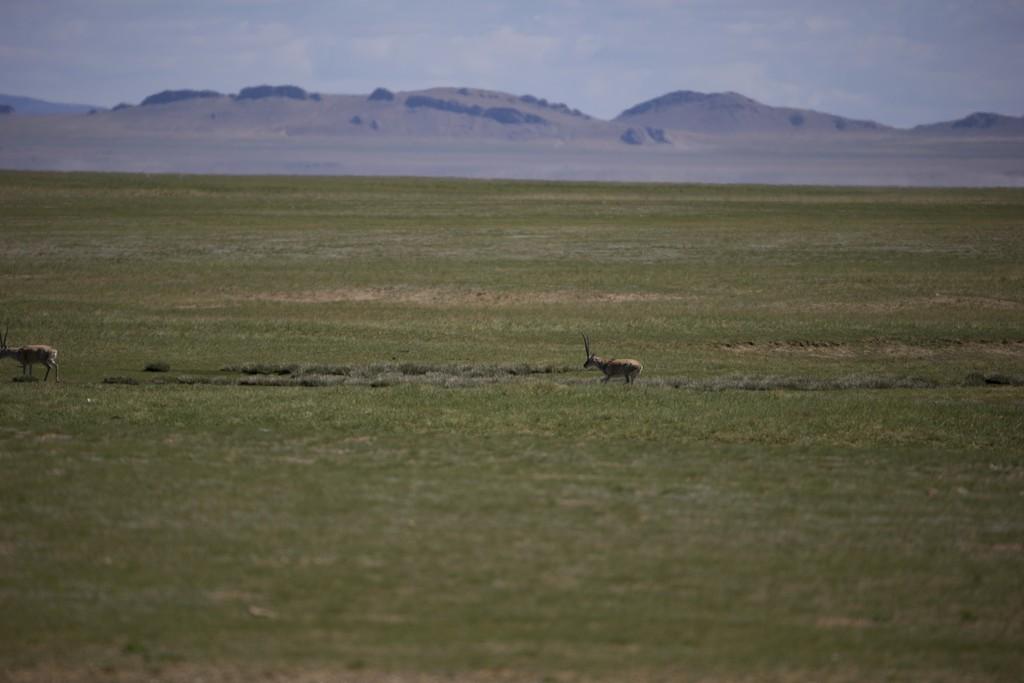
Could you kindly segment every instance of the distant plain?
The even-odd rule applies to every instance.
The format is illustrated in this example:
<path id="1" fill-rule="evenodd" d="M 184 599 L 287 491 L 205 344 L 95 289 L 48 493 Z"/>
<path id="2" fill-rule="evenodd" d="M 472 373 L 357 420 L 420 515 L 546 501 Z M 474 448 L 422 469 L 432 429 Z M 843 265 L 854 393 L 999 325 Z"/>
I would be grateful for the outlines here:
<path id="1" fill-rule="evenodd" d="M 5 680 L 676 681 L 1018 681 L 1024 672 L 1024 234 L 1024 191 L 1013 189 L 848 188 L 474 180 L 0 172 L 0 282 L 11 343 L 48 343 L 60 348 L 62 383 L 0 381 L 0 676 Z M 601 384 L 599 373 L 583 370 L 582 331 L 591 335 L 597 354 L 639 357 L 646 367 L 637 385 Z M 8 359 L 0 369 L 12 378 L 21 370 Z"/>
<path id="2" fill-rule="evenodd" d="M 813 111 L 768 106 L 735 93 L 706 94 L 680 91 L 643 103 L 608 122 L 535 97 L 468 88 L 441 88 L 395 93 L 381 89 L 369 95 L 313 95 L 290 85 L 294 97 L 265 95 L 257 99 L 230 96 L 197 97 L 197 91 L 164 91 L 166 102 L 75 114 L 0 116 L 0 169 L 105 172 L 453 177 L 506 179 L 949 187 L 1024 187 L 1024 118 L 978 113 L 956 121 L 904 130 Z"/>
<path id="3" fill-rule="evenodd" d="M 1020 138 L 915 138 L 885 134 L 858 134 L 838 140 L 819 136 L 788 136 L 675 134 L 672 147 L 631 147 L 615 142 L 576 142 L 395 138 L 371 139 L 307 135 L 293 138 L 276 135 L 237 136 L 177 134 L 143 135 L 114 130 L 93 135 L 41 125 L 40 117 L 24 118 L 0 127 L 0 168 L 16 170 L 83 171 L 156 173 L 421 176 L 490 179 L 518 179 L 586 181 L 793 184 L 825 184 L 850 186 L 987 187 L 1024 187 L 1024 141 Z"/>

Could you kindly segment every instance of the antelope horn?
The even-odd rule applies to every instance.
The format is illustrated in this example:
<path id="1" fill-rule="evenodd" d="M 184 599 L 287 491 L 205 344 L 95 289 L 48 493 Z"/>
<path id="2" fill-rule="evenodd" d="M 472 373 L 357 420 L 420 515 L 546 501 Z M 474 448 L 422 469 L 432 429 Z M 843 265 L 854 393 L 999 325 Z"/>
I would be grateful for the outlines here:
<path id="1" fill-rule="evenodd" d="M 589 339 L 587 335 L 583 333 L 584 344 L 585 342 L 585 349 L 588 357 L 589 359 L 590 353 L 590 348 Z"/>

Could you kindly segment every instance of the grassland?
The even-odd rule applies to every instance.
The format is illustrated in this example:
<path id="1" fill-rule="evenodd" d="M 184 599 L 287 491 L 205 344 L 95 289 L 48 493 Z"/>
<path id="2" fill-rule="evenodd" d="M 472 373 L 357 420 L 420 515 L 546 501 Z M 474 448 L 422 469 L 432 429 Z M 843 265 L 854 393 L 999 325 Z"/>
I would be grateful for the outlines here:
<path id="1" fill-rule="evenodd" d="M 915 190 L 547 183 L 403 179 L 226 177 L 0 173 L 0 287 L 11 343 L 48 343 L 60 348 L 62 382 L 0 382 L 0 680 L 734 681 L 1022 680 L 1024 660 L 1024 192 L 1016 190 Z M 637 385 L 607 384 L 583 369 L 582 330 L 599 354 L 639 357 L 646 367 Z"/>

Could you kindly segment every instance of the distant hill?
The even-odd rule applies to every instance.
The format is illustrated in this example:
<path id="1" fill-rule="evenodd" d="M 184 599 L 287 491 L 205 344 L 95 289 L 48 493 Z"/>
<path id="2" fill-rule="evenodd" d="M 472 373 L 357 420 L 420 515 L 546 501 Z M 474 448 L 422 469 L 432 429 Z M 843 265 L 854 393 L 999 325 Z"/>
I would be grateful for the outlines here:
<path id="1" fill-rule="evenodd" d="M 1024 117 L 1016 117 L 986 112 L 976 112 L 957 120 L 917 126 L 913 129 L 913 133 L 922 134 L 960 136 L 1024 136 Z"/>
<path id="2" fill-rule="evenodd" d="M 5 94 L 0 94 L 0 105 L 11 107 L 14 114 L 23 115 L 87 113 L 91 111 L 102 111 L 103 107 L 81 104 L 59 103 L 32 98 Z"/>
<path id="3" fill-rule="evenodd" d="M 611 145 L 669 144 L 663 131 L 642 128 L 630 134 L 630 127 L 593 118 L 576 109 L 531 95 L 519 95 L 472 88 L 439 88 L 402 92 L 378 88 L 368 95 L 325 95 L 309 93 L 297 86 L 261 86 L 245 87 L 235 96 L 208 90 L 168 90 L 146 97 L 138 107 L 119 106 L 94 118 L 90 126 L 168 133 L 243 135 L 334 136 L 378 139 L 383 137 L 512 141 L 534 140 L 569 141 L 582 139 L 603 141 Z"/>
<path id="4" fill-rule="evenodd" d="M 774 133 L 798 131 L 811 131 L 835 133 L 891 130 L 887 127 L 872 121 L 858 120 L 811 110 L 769 106 L 735 92 L 705 93 L 683 90 L 670 93 L 639 104 L 622 112 L 614 121 L 631 125 L 700 133 Z"/>

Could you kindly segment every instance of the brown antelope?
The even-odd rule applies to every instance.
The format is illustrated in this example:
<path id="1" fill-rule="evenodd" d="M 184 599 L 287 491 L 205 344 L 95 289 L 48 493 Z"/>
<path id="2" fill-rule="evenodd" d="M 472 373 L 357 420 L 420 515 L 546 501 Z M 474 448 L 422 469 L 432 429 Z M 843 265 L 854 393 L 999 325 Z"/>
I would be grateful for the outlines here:
<path id="1" fill-rule="evenodd" d="M 597 368 L 603 372 L 605 376 L 602 382 L 607 383 L 613 376 L 622 376 L 627 384 L 632 383 L 642 372 L 643 366 L 639 361 L 632 359 L 610 359 L 606 360 L 593 354 L 590 349 L 589 336 L 583 335 L 587 357 L 584 368 Z"/>
<path id="2" fill-rule="evenodd" d="M 0 338 L 0 361 L 4 358 L 12 358 L 18 361 L 22 366 L 23 375 L 32 376 L 32 366 L 37 363 L 46 364 L 47 370 L 43 381 L 47 380 L 51 369 L 55 370 L 55 380 L 59 383 L 59 373 L 57 360 L 58 352 L 55 348 L 45 345 L 28 345 L 20 347 L 8 348 L 7 343 L 8 329 Z"/>

